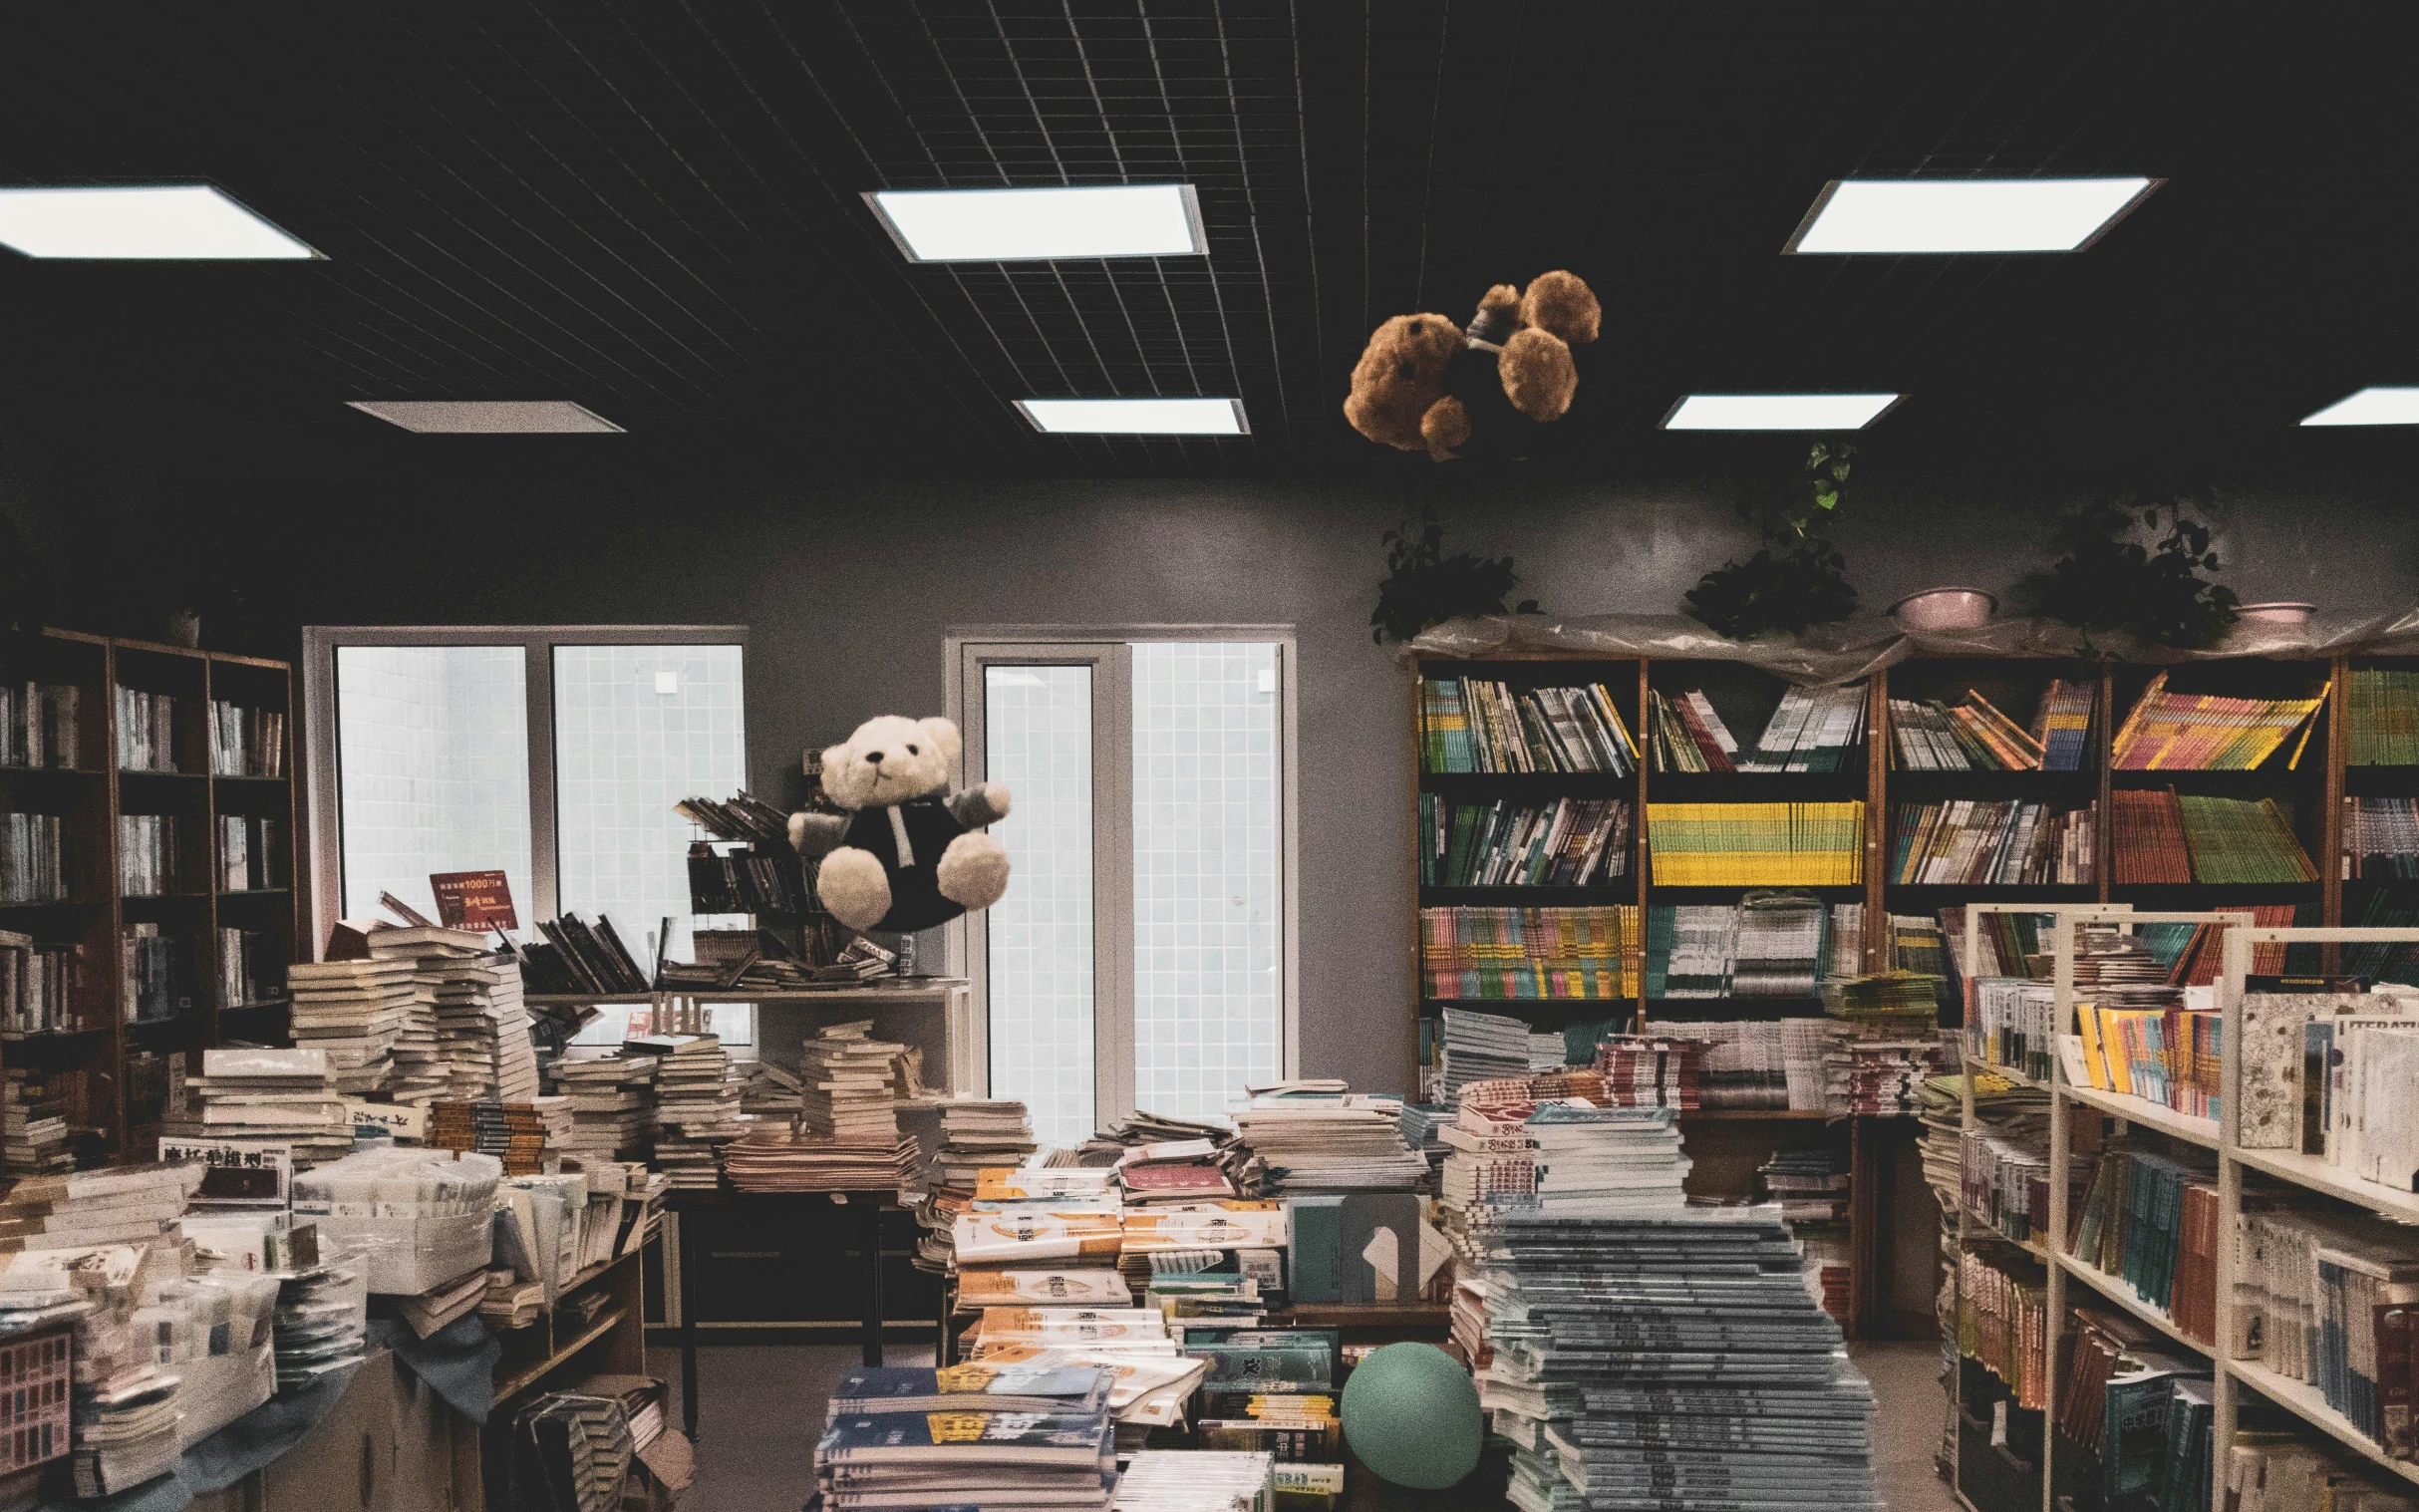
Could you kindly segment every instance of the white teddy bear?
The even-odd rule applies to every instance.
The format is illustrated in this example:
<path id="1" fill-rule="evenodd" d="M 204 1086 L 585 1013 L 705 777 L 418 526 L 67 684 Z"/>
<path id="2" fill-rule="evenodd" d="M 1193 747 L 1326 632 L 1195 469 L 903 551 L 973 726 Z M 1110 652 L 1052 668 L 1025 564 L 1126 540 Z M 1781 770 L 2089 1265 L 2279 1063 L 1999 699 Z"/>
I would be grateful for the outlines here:
<path id="1" fill-rule="evenodd" d="M 847 741 L 822 752 L 823 791 L 851 814 L 803 812 L 789 816 L 789 839 L 805 860 L 816 863 L 812 882 L 824 908 L 841 923 L 859 931 L 911 932 L 934 927 L 967 911 L 987 908 L 1004 895 L 1011 870 L 1007 853 L 983 828 L 1010 812 L 1010 792 L 999 782 L 948 794 L 961 750 L 961 736 L 951 720 L 879 716 L 860 725 Z"/>

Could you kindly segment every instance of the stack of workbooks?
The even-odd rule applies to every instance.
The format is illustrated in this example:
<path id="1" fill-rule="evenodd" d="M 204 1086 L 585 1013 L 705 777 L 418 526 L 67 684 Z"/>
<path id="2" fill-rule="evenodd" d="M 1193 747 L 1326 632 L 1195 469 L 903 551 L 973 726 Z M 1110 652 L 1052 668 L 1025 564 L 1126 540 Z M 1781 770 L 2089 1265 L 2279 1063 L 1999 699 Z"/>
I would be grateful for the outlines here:
<path id="1" fill-rule="evenodd" d="M 1939 885 L 2007 885 L 2080 884 L 2095 881 L 2096 803 L 2082 808 L 2054 810 L 2047 803 L 2018 800 L 1964 800 L 1900 804 L 1894 816 L 1894 849 L 1889 880 L 1895 883 Z"/>
<path id="2" fill-rule="evenodd" d="M 713 1189 L 720 1184 L 717 1149 L 748 1131 L 740 1110 L 742 1084 L 716 1035 L 661 1035 L 632 1038 L 625 1043 L 626 1054 L 655 1056 L 658 1064 L 653 1081 L 658 1136 L 655 1145 L 656 1164 L 669 1176 L 672 1189 Z"/>
<path id="3" fill-rule="evenodd" d="M 20 1251 L 68 1250 L 83 1246 L 144 1245 L 177 1240 L 176 1222 L 202 1177 L 198 1166 L 182 1163 L 140 1165 L 27 1177 L 17 1182 L 0 1201 L 0 1257 Z"/>
<path id="4" fill-rule="evenodd" d="M 2383 669 L 2355 669 L 2348 674 L 2345 749 L 2347 765 L 2419 765 L 2419 672 Z"/>
<path id="5" fill-rule="evenodd" d="M 296 963 L 286 972 L 292 997 L 291 1034 L 298 1043 L 325 1051 L 340 1087 L 348 1095 L 361 1096 L 386 1086 L 391 1070 L 393 1052 L 414 1002 L 415 962 L 395 954 L 370 959 Z"/>
<path id="6" fill-rule="evenodd" d="M 1648 905 L 1644 991 L 1648 998 L 1813 997 L 1836 963 L 1855 961 L 1861 952 L 1861 904 L 1824 905 L 1810 894 L 1781 891 L 1750 893 L 1741 905 Z"/>
<path id="7" fill-rule="evenodd" d="M 1636 747 L 1620 714 L 1618 698 L 1604 685 L 1515 691 L 1503 683 L 1474 679 L 1424 679 L 1421 694 L 1421 749 L 1423 769 L 1430 772 L 1500 772 L 1569 771 L 1626 774 L 1635 768 Z"/>
<path id="8" fill-rule="evenodd" d="M 1652 882 L 1662 886 L 1805 886 L 1854 884 L 1862 880 L 1865 807 L 1861 799 L 1839 802 L 1648 803 L 1647 833 Z"/>
<path id="9" fill-rule="evenodd" d="M 901 1203 L 912 1206 L 924 1230 L 915 1261 L 917 1268 L 946 1273 L 952 1262 L 951 1231 L 958 1216 L 966 1211 L 984 1169 L 1012 1168 L 1022 1164 L 1038 1148 L 1025 1104 L 1018 1100 L 959 1097 L 933 1100 L 902 1109 L 901 1126 L 915 1142 L 917 1165 L 902 1184 Z"/>
<path id="10" fill-rule="evenodd" d="M 12 1065 L 0 1074 L 0 1127 L 4 1127 L 4 1146 L 0 1146 L 0 1169 L 12 1177 L 40 1175 L 73 1169 L 73 1156 L 66 1145 L 72 1104 L 60 1073 Z"/>
<path id="11" fill-rule="evenodd" d="M 1543 998 L 1611 999 L 1637 996 L 1637 959 L 1643 943 L 1636 904 L 1575 908 L 1427 908 L 1421 910 L 1423 988 L 1427 997 L 1441 1000 Z"/>
<path id="12" fill-rule="evenodd" d="M 1695 1039 L 1655 1033 L 1640 1035 L 1608 1034 L 1597 1046 L 1595 1070 L 1603 1079 L 1607 1102 L 1624 1107 L 1661 1107 L 1683 1111 L 1695 1110 L 1700 1104 L 1705 1044 Z"/>
<path id="13" fill-rule="evenodd" d="M 1452 886 L 1574 886 L 1617 880 L 1629 874 L 1632 804 L 1620 799 L 1563 798 L 1539 807 L 1501 800 L 1485 805 L 1449 804 L 1430 792 L 1419 796 L 1422 840 L 1420 859 L 1422 883 Z"/>
<path id="14" fill-rule="evenodd" d="M 1479 1376 L 1480 1397 L 1494 1428 L 1515 1443 L 1510 1498 L 1529 1508 L 1716 1505 L 1878 1509 L 1869 1432 L 1873 1392 L 1846 1358 L 1839 1328 L 1803 1284 L 1797 1245 L 1770 1209 L 1684 1209 L 1673 1189 L 1659 1211 L 1617 1218 L 1571 1220 L 1500 1208 L 1472 1227 L 1494 1364 Z"/>
<path id="15" fill-rule="evenodd" d="M 1275 1502 L 1273 1459 L 1271 1453 L 1210 1447 L 1196 1450 L 1144 1450 L 1131 1456 L 1116 1486 L 1111 1512 L 1263 1512 Z M 1206 1441 L 1223 1444 L 1204 1424 L 1200 1429 Z M 1261 1427 L 1259 1418 L 1247 1421 L 1256 1430 Z"/>
<path id="16" fill-rule="evenodd" d="M 2285 765 L 2296 765 L 2315 724 L 2313 718 L 2327 700 L 2324 689 L 2311 698 L 2265 700 L 2167 693 L 2167 673 L 2160 672 L 2119 727 L 2112 742 L 2112 769 L 2253 769 L 2292 742 Z"/>
<path id="17" fill-rule="evenodd" d="M 1457 1102 L 1461 1089 L 1472 1082 L 1526 1075 L 1528 1068 L 1528 1027 L 1522 1020 L 1449 1007 L 1441 1010 L 1441 1097 L 1446 1104 Z"/>
<path id="18" fill-rule="evenodd" d="M 442 1065 L 445 1077 L 441 1095 L 454 1101 L 525 1100 L 540 1092 L 534 1056 L 530 1045 L 518 964 L 510 954 L 488 953 L 482 933 L 432 926 L 372 929 L 355 937 L 370 961 L 409 962 L 417 1007 L 404 1015 L 396 1031 L 398 1044 L 410 1039 L 414 1101 L 434 1100 L 439 1091 L 435 1074 Z M 427 1059 L 429 1017 L 435 1020 L 437 1061 Z"/>
<path id="19" fill-rule="evenodd" d="M 915 1505 L 997 1505 L 1106 1509 L 1116 1474 L 1106 1372 L 1095 1368 L 986 1369 L 867 1366 L 843 1376 L 829 1400 L 826 1426 L 814 1450 L 815 1471 L 822 1504 L 836 1512 Z"/>
<path id="20" fill-rule="evenodd" d="M 735 1188 L 744 1191 L 895 1192 L 913 1178 L 914 1145 L 894 1133 L 890 1139 L 821 1135 L 779 1126 L 756 1128 L 724 1147 L 724 1164 Z"/>
<path id="21" fill-rule="evenodd" d="M 1767 1196 L 1778 1205 L 1793 1237 L 1805 1252 L 1803 1269 L 1829 1316 L 1845 1325 L 1853 1313 L 1852 1252 L 1847 1228 L 1852 1180 L 1847 1149 L 1824 1145 L 1780 1149 L 1757 1170 Z"/>
<path id="22" fill-rule="evenodd" d="M 241 1148 L 265 1150 L 290 1145 L 296 1169 L 339 1158 L 352 1151 L 352 1123 L 324 1052 L 310 1049 L 205 1049 L 200 1075 L 185 1078 L 189 1118 L 162 1123 L 163 1133 L 226 1142 Z"/>
<path id="23" fill-rule="evenodd" d="M 606 1159 L 633 1158 L 644 1151 L 653 1117 L 652 1083 L 658 1062 L 656 1057 L 616 1053 L 602 1058 L 558 1060 L 551 1071 L 558 1089 L 567 1098 L 571 1125 L 560 1141 L 565 1154 Z"/>
<path id="24" fill-rule="evenodd" d="M 2012 722 L 1977 692 L 1969 689 L 1964 701 L 1953 706 L 1938 700 L 1889 700 L 1894 752 L 1899 769 L 1964 771 L 2036 770 L 2044 766 L 2044 750 L 2040 739 Z"/>
<path id="25" fill-rule="evenodd" d="M 1255 1096 L 1251 1107 L 1234 1115 L 1240 1136 L 1260 1158 L 1281 1191 L 1291 1193 L 1373 1189 L 1411 1191 L 1429 1173 L 1426 1159 L 1403 1143 L 1399 1097 L 1344 1093 L 1325 1097 Z"/>
<path id="26" fill-rule="evenodd" d="M 1695 1072 L 1701 1106 L 1708 1108 L 1790 1108 L 1805 1111 L 1823 1111 L 1828 1043 L 1835 1033 L 1825 1019 L 1802 1017 L 1780 1020 L 1653 1021 L 1652 1028 L 1659 1038 L 1693 1041 L 1704 1047 Z"/>

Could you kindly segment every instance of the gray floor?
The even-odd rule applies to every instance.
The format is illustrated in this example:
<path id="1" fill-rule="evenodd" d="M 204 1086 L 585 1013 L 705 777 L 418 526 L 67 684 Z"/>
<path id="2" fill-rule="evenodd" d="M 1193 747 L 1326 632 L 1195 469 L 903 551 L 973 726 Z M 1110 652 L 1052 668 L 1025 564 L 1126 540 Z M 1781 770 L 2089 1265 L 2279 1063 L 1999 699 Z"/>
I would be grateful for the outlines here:
<path id="1" fill-rule="evenodd" d="M 700 1349 L 701 1414 L 697 1480 L 683 1500 L 684 1512 L 796 1512 L 812 1489 L 812 1449 L 826 1394 L 841 1372 L 860 1359 L 855 1345 L 843 1346 L 713 1346 Z M 1933 1468 L 1943 1415 L 1937 1344 L 1920 1342 L 1859 1345 L 1851 1353 L 1873 1382 L 1881 1407 L 1875 1426 L 1877 1480 L 1891 1512 L 1955 1512 L 1956 1502 Z M 673 1383 L 673 1422 L 679 1422 L 678 1349 L 651 1349 L 650 1367 Z M 888 1353 L 892 1363 L 930 1363 L 930 1350 L 894 1346 Z"/>

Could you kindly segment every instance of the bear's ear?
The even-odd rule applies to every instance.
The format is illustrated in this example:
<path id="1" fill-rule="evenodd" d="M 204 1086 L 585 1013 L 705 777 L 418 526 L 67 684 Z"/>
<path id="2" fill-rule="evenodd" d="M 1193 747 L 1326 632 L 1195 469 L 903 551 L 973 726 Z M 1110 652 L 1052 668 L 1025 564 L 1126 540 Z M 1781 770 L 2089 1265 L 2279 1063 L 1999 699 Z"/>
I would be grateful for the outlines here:
<path id="1" fill-rule="evenodd" d="M 822 756 L 821 780 L 825 794 L 844 807 L 857 808 L 870 795 L 872 771 L 855 758 L 854 742 L 850 741 L 826 748 Z"/>
<path id="2" fill-rule="evenodd" d="M 962 750 L 962 739 L 957 726 L 947 718 L 935 716 L 920 720 L 919 725 L 940 753 L 945 770 L 945 781 L 956 774 Z"/>

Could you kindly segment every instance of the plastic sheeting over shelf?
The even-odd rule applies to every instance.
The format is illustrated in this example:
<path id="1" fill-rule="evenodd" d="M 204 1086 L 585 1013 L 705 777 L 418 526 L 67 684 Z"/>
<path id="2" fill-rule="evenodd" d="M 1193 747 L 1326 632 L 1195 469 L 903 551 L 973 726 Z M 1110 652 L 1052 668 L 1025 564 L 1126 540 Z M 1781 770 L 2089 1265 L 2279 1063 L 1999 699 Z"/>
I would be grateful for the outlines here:
<path id="1" fill-rule="evenodd" d="M 2121 633 L 2091 636 L 2057 620 L 2006 617 L 1969 631 L 1910 633 L 1885 616 L 1861 616 L 1794 635 L 1778 634 L 1745 642 L 1729 640 L 1686 616 L 1619 614 L 1572 616 L 1541 614 L 1465 617 L 1431 627 L 1400 648 L 1398 654 L 1472 659 L 1554 654 L 1736 661 L 1806 685 L 1846 683 L 1915 657 L 2076 658 L 2159 664 L 2250 657 L 2289 660 L 2319 659 L 2339 654 L 2419 655 L 2419 608 L 2371 615 L 2320 612 L 2300 625 L 2241 623 L 2211 649 L 2186 650 L 2143 644 Z"/>

